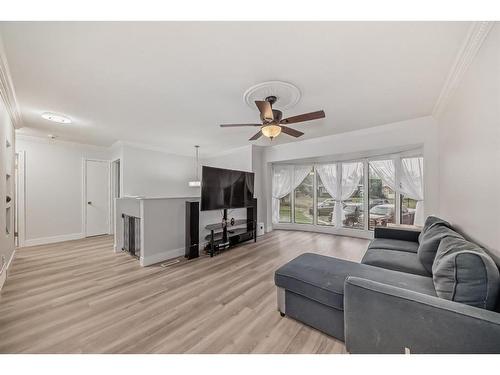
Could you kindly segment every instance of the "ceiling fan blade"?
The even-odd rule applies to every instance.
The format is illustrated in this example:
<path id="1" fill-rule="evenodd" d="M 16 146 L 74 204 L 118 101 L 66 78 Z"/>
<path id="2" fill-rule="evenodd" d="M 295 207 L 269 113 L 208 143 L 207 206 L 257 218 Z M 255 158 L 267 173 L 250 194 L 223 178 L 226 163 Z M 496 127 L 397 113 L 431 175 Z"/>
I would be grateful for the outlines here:
<path id="1" fill-rule="evenodd" d="M 281 120 L 280 124 L 288 124 L 302 122 L 318 119 L 325 118 L 325 113 L 322 109 L 321 111 L 318 111 L 299 115 L 291 117 Z"/>
<path id="2" fill-rule="evenodd" d="M 255 101 L 255 103 L 259 110 L 261 115 L 261 119 L 264 120 L 271 121 L 275 118 L 274 117 L 271 105 L 269 102 L 265 101 Z"/>
<path id="3" fill-rule="evenodd" d="M 249 139 L 250 141 L 255 140 L 261 137 L 262 135 L 262 131 L 260 131 L 257 133 Z"/>
<path id="4" fill-rule="evenodd" d="M 294 137 L 299 137 L 303 135 L 304 135 L 304 133 L 299 131 L 285 126 L 281 126 L 281 131 L 286 134 L 290 135 Z"/>
<path id="5" fill-rule="evenodd" d="M 235 127 L 252 126 L 262 126 L 262 124 L 221 124 L 220 127 Z"/>

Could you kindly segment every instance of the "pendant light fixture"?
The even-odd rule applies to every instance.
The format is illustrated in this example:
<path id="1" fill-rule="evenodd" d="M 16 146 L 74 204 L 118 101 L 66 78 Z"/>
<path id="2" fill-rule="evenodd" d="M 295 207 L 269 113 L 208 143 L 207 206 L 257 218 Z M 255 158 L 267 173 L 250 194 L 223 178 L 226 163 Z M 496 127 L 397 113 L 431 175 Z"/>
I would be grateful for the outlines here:
<path id="1" fill-rule="evenodd" d="M 199 187 L 201 186 L 201 182 L 199 178 L 199 145 L 195 145 L 195 176 L 196 176 L 195 180 L 191 181 L 188 182 L 189 187 Z"/>

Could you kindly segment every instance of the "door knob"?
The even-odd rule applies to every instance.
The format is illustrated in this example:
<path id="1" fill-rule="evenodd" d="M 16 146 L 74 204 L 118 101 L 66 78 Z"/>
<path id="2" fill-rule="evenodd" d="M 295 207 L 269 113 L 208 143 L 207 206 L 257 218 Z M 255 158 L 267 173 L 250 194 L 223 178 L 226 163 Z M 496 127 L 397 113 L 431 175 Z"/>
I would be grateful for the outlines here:
<path id="1" fill-rule="evenodd" d="M 93 203 L 90 201 L 88 201 L 87 204 L 90 205 Z"/>

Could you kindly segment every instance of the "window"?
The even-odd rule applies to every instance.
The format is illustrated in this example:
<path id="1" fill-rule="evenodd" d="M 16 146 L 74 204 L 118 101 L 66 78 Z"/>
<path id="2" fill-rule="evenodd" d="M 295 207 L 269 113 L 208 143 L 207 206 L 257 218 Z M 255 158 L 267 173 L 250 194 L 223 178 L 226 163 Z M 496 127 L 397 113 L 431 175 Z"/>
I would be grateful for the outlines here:
<path id="1" fill-rule="evenodd" d="M 279 222 L 282 223 L 291 223 L 291 195 L 290 193 L 280 199 Z"/>
<path id="2" fill-rule="evenodd" d="M 313 196 L 314 192 L 313 190 L 314 172 L 312 169 L 310 172 L 300 184 L 294 191 L 294 211 L 295 223 L 304 224 L 313 224 Z"/>
<path id="3" fill-rule="evenodd" d="M 316 223 L 319 225 L 326 225 L 335 226 L 335 214 L 334 209 L 335 205 L 335 201 L 328 192 L 325 187 L 318 173 L 316 173 L 317 183 L 317 218 Z"/>
<path id="4" fill-rule="evenodd" d="M 424 218 L 423 207 L 423 158 L 421 157 L 401 158 L 401 169 L 399 185 L 401 194 L 400 197 L 401 201 L 400 208 L 400 220 L 401 224 L 414 225 L 423 225 Z"/>
<path id="5" fill-rule="evenodd" d="M 306 164 L 285 164 L 273 166 L 273 196 L 280 196 L 280 199 L 273 199 L 273 222 L 316 225 L 331 228 L 341 228 L 347 230 L 372 230 L 378 226 L 386 226 L 391 223 L 422 226 L 425 218 L 424 214 L 423 157 L 394 154 L 380 160 L 370 160 L 324 163 L 314 165 Z"/>
<path id="6" fill-rule="evenodd" d="M 377 226 L 387 226 L 388 223 L 395 223 L 395 193 L 391 186 L 395 178 L 394 164 L 392 160 L 383 160 L 379 161 L 369 161 L 369 229 L 372 230 Z"/>
<path id="7" fill-rule="evenodd" d="M 414 225 L 415 215 L 417 203 L 417 201 L 413 199 L 407 197 L 403 195 L 400 195 L 401 199 L 400 209 L 401 215 L 401 224 L 412 225 Z"/>
<path id="8" fill-rule="evenodd" d="M 343 180 L 344 182 L 347 173 L 356 169 L 355 173 L 349 173 L 353 180 L 347 187 L 351 186 L 350 188 L 353 192 L 351 196 L 343 201 L 342 226 L 346 228 L 360 229 L 364 229 L 364 200 L 363 167 L 363 162 L 357 162 L 355 163 L 343 163 L 342 170 Z M 343 192 L 345 193 L 346 186 L 343 186 Z"/>

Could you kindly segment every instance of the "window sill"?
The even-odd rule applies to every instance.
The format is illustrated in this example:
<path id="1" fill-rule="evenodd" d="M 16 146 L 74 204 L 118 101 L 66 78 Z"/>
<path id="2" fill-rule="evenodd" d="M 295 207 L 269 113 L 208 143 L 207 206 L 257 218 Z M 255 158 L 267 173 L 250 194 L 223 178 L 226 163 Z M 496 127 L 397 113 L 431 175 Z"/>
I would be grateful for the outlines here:
<path id="1" fill-rule="evenodd" d="M 305 231 L 338 235 L 360 238 L 369 239 L 373 239 L 373 231 L 361 229 L 343 228 L 338 228 L 329 226 L 325 226 L 309 224 L 285 223 L 273 224 L 272 229 L 281 230 L 290 230 Z"/>

